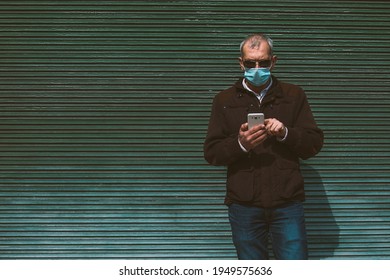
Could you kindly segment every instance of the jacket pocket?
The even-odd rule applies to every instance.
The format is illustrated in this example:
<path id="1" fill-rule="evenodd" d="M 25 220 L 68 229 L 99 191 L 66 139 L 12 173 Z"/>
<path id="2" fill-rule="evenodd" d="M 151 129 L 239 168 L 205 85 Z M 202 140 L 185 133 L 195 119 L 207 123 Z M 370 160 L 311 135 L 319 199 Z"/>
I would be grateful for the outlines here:
<path id="1" fill-rule="evenodd" d="M 278 160 L 276 165 L 277 165 L 275 177 L 276 183 L 276 188 L 278 193 L 281 198 L 286 199 L 291 199 L 305 195 L 304 194 L 304 183 L 303 178 L 300 171 L 299 164 L 293 161 L 283 160 Z"/>
<path id="2" fill-rule="evenodd" d="M 253 170 L 250 169 L 246 170 L 240 170 L 236 172 L 232 172 L 228 173 L 227 182 L 227 196 L 233 200 L 238 201 L 247 202 L 253 200 L 254 190 L 254 179 Z"/>

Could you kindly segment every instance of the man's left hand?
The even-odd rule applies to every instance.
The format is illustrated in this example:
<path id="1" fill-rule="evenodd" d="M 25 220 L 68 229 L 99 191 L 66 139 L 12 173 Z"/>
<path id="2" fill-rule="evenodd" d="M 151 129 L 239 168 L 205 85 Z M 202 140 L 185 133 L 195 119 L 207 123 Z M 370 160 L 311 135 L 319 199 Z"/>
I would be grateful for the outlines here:
<path id="1" fill-rule="evenodd" d="M 265 128 L 268 134 L 282 138 L 284 138 L 286 134 L 286 128 L 283 123 L 276 119 L 272 118 L 268 119 L 267 118 L 264 122 Z"/>

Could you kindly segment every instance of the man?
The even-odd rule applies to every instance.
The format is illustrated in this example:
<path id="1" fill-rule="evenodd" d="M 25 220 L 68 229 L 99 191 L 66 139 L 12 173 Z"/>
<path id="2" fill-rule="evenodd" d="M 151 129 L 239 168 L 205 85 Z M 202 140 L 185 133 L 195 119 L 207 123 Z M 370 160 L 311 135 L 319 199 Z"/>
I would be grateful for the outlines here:
<path id="1" fill-rule="evenodd" d="M 280 81 L 271 73 L 278 59 L 273 53 L 273 41 L 265 34 L 252 34 L 241 43 L 241 55 L 239 63 L 244 76 L 231 87 L 217 94 L 214 99 L 204 149 L 205 158 L 210 164 L 227 166 L 227 189 L 225 203 L 229 208 L 229 220 L 231 225 L 233 240 L 239 259 L 268 259 L 268 237 L 272 242 L 275 259 L 308 259 L 306 232 L 304 220 L 303 202 L 305 197 L 303 180 L 299 166 L 299 158 L 306 159 L 316 155 L 323 146 L 323 132 L 316 125 L 304 91 L 298 86 Z M 264 113 L 265 118 L 264 123 L 248 129 L 247 113 Z"/>

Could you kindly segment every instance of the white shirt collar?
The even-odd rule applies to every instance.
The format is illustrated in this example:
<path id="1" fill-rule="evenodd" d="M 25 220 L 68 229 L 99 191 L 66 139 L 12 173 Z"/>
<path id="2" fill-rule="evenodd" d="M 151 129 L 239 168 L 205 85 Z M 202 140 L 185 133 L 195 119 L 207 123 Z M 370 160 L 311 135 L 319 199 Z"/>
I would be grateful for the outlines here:
<path id="1" fill-rule="evenodd" d="M 245 89 L 253 93 L 259 100 L 261 102 L 272 85 L 273 81 L 272 82 L 272 77 L 269 79 L 271 79 L 269 85 L 259 93 L 254 92 L 253 90 L 249 88 L 247 84 L 245 83 L 245 79 L 243 79 L 242 84 L 244 88 Z"/>

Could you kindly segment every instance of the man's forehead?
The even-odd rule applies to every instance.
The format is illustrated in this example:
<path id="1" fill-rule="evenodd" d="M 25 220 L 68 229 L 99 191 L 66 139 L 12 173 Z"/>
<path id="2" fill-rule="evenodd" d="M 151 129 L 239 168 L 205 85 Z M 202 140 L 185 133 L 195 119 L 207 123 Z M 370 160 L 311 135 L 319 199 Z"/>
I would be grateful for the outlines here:
<path id="1" fill-rule="evenodd" d="M 243 51 L 245 54 L 252 53 L 264 53 L 268 54 L 270 53 L 270 49 L 268 43 L 264 40 L 249 40 L 249 41 L 245 43 L 243 47 Z"/>
<path id="2" fill-rule="evenodd" d="M 266 40 L 257 38 L 251 38 L 253 39 L 249 39 L 244 45 L 244 48 L 256 49 L 260 49 L 260 47 L 264 47 L 265 44 L 268 48 L 268 44 Z"/>

